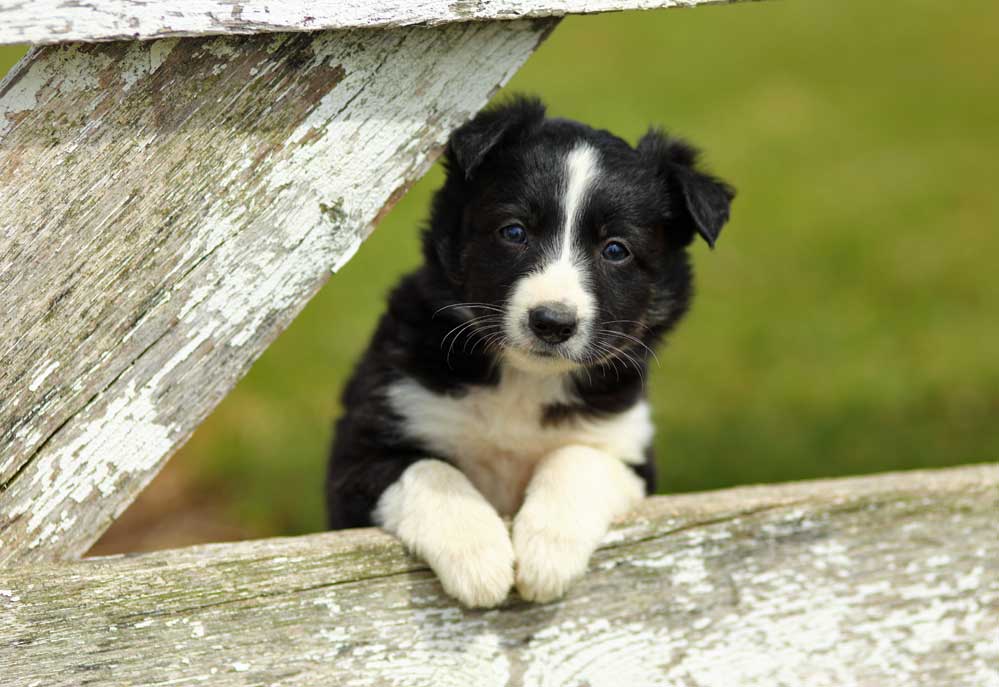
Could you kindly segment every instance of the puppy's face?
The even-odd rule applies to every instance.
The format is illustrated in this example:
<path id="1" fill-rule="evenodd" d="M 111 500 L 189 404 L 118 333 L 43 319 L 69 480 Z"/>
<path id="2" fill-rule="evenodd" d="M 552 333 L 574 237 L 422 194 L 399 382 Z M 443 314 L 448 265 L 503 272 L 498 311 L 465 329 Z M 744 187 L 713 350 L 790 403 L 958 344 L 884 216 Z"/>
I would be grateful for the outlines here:
<path id="1" fill-rule="evenodd" d="M 638 349 L 649 345 L 681 316 L 689 300 L 691 276 L 684 248 L 698 232 L 712 244 L 726 219 L 732 193 L 726 185 L 693 169 L 694 150 L 655 132 L 645 136 L 635 149 L 619 138 L 573 122 L 546 119 L 539 103 L 523 100 L 486 112 L 455 133 L 449 145 L 449 180 L 435 202 L 435 248 L 467 305 L 471 330 L 517 367 L 541 371 L 563 371 L 616 359 L 623 362 Z"/>

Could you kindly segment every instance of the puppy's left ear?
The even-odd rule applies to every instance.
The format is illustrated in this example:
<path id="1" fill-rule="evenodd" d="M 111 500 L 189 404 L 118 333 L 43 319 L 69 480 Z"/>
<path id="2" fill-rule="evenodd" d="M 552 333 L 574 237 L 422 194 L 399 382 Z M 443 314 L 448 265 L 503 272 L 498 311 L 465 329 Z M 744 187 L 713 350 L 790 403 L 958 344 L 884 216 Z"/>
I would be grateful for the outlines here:
<path id="1" fill-rule="evenodd" d="M 484 110 L 452 134 L 448 144 L 447 158 L 448 168 L 459 168 L 463 173 L 465 178 L 471 178 L 476 169 L 481 165 L 491 151 L 503 141 L 510 140 L 533 130 L 545 118 L 545 107 L 539 99 L 532 97 L 518 96 L 503 104 Z"/>
<path id="2" fill-rule="evenodd" d="M 669 215 L 671 227 L 676 233 L 674 237 L 681 245 L 688 245 L 696 231 L 712 248 L 729 217 L 730 205 L 736 194 L 735 190 L 725 182 L 696 169 L 698 151 L 683 140 L 669 138 L 664 132 L 652 129 L 639 140 L 636 149 L 643 162 L 654 171 L 657 178 L 664 186 L 669 198 Z"/>

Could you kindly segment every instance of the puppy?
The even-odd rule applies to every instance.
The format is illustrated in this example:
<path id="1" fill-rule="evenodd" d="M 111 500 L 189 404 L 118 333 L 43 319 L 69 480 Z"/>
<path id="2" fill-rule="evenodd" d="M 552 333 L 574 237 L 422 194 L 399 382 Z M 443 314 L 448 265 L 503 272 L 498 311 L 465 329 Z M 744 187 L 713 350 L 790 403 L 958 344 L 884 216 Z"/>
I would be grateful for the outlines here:
<path id="1" fill-rule="evenodd" d="M 435 571 L 446 592 L 472 608 L 501 604 L 514 584 L 522 598 L 540 602 L 556 599 L 585 571 L 591 555 L 612 522 L 654 490 L 653 428 L 643 386 L 653 348 L 684 314 L 692 296 L 692 273 L 686 249 L 696 234 L 713 246 L 728 217 L 734 190 L 695 167 L 696 150 L 653 129 L 633 147 L 615 135 L 573 121 L 546 118 L 544 106 L 537 99 L 519 98 L 481 113 L 451 136 L 445 155 L 446 182 L 434 197 L 429 228 L 423 233 L 423 266 L 403 279 L 389 297 L 388 308 L 343 394 L 344 416 L 337 422 L 327 484 L 329 523 L 333 529 L 376 524 L 396 536 Z M 502 516 L 512 516 L 511 531 Z"/>

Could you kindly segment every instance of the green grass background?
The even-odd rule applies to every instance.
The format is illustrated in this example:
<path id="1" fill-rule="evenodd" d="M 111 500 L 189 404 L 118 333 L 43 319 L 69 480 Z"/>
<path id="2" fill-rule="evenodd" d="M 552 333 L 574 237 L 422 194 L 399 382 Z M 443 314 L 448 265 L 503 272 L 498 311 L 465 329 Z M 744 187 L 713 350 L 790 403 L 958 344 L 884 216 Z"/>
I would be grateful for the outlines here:
<path id="1" fill-rule="evenodd" d="M 547 99 L 551 112 L 610 129 L 633 141 L 652 122 L 702 145 L 710 168 L 739 188 L 732 219 L 715 251 L 694 248 L 699 290 L 693 312 L 672 338 L 651 381 L 664 492 L 689 491 L 740 484 L 998 460 L 999 448 L 999 290 L 996 264 L 999 247 L 999 4 L 993 0 L 874 2 L 866 0 L 791 0 L 775 2 L 569 18 L 504 90 L 535 92 Z M 435 169 L 393 210 L 351 263 L 330 281 L 174 459 L 198 487 L 226 500 L 228 516 L 259 534 L 308 532 L 322 527 L 322 484 L 326 451 L 340 387 L 367 340 L 389 287 L 417 262 L 417 234 L 441 171 Z M 20 52 L 10 48 L 0 51 L 0 73 Z"/>

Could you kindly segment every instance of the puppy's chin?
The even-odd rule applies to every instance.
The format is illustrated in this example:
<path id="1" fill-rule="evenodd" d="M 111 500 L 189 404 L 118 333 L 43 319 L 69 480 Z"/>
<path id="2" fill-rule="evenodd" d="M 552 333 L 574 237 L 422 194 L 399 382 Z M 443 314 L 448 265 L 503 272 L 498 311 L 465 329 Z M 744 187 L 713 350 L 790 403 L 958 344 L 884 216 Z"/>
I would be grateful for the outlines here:
<path id="1" fill-rule="evenodd" d="M 517 348 L 509 347 L 504 350 L 503 357 L 506 363 L 519 370 L 536 374 L 549 375 L 562 374 L 580 368 L 582 364 L 553 353 L 535 353 Z"/>

